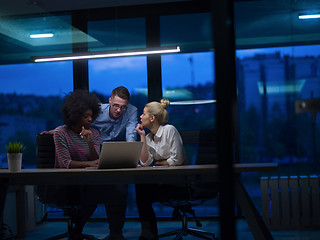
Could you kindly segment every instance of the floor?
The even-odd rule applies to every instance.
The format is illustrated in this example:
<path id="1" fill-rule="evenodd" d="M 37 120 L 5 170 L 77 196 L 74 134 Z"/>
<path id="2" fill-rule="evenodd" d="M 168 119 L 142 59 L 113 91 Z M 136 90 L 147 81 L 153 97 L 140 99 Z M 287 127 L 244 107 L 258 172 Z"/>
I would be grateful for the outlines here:
<path id="1" fill-rule="evenodd" d="M 64 232 L 67 226 L 65 222 L 47 222 L 36 227 L 33 231 L 29 231 L 25 239 L 28 240 L 38 240 L 45 239 Z M 292 231 L 270 231 L 275 240 L 320 240 L 320 229 L 316 230 Z M 98 239 L 102 239 L 108 235 L 107 224 L 103 222 L 88 222 L 84 230 L 85 233 L 92 234 Z M 134 221 L 128 221 L 125 225 L 123 233 L 127 240 L 137 240 L 139 236 L 140 230 L 140 226 L 138 222 Z M 236 226 L 237 230 L 237 239 L 254 240 L 249 228 L 245 220 L 237 220 Z M 160 221 L 158 224 L 159 228 L 159 233 L 163 233 L 168 231 L 177 229 L 181 227 L 181 223 L 179 222 Z M 216 221 L 201 221 L 202 225 L 201 229 L 213 232 L 215 232 L 219 238 L 219 223 Z M 186 236 L 182 239 L 187 240 L 195 239 L 191 236 Z M 194 222 L 189 223 L 189 227 L 196 227 Z M 173 239 L 173 237 L 166 237 L 168 238 L 163 238 L 164 240 L 169 239 Z"/>

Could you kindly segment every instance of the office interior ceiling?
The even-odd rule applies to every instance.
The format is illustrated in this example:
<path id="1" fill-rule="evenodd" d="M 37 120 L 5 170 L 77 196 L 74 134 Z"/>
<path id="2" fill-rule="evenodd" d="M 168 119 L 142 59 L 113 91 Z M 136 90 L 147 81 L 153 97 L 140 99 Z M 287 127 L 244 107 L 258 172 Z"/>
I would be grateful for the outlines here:
<path id="1" fill-rule="evenodd" d="M 56 15 L 57 12 L 61 12 L 74 10 L 137 5 L 176 2 L 181 2 L 183 5 L 183 0 L 0 0 L 0 62 L 2 64 L 1 59 L 12 60 L 20 58 L 29 59 L 31 54 L 44 55 L 55 53 L 66 53 L 66 49 L 71 50 L 71 45 L 75 43 L 80 44 L 93 43 L 99 41 L 93 37 L 88 35 L 82 31 L 71 26 L 71 18 L 67 15 Z M 316 10 L 320 10 L 320 0 L 236 0 L 235 5 L 236 35 L 237 39 L 236 42 L 238 48 L 247 48 L 277 46 L 304 43 L 313 44 L 319 44 L 320 40 L 319 24 L 320 20 L 316 20 L 312 23 L 299 21 L 297 17 L 301 13 L 309 13 Z M 31 39 L 29 34 L 41 33 L 46 32 L 53 33 L 56 37 L 49 39 Z"/>
<path id="2" fill-rule="evenodd" d="M 14 60 L 18 58 L 18 55 L 22 56 L 23 54 L 28 55 L 28 52 L 33 52 L 37 51 L 43 53 L 50 54 L 50 51 L 57 53 L 63 53 L 66 51 L 61 49 L 71 49 L 71 44 L 76 44 L 97 42 L 97 40 L 82 31 L 71 26 L 71 18 L 64 15 L 56 15 L 56 13 L 72 11 L 72 10 L 93 9 L 109 7 L 116 7 L 147 4 L 152 4 L 172 2 L 178 2 L 182 0 L 53 0 L 1 0 L 0 5 L 0 59 Z M 37 39 L 30 38 L 30 34 L 38 34 L 40 33 L 53 33 L 55 38 Z"/>
<path id="3" fill-rule="evenodd" d="M 127 6 L 133 5 L 152 4 L 159 3 L 178 2 L 183 0 L 0 0 L 0 17 L 6 16 L 19 15 L 54 12 L 69 11 L 73 10 L 88 9 L 108 7 Z"/>

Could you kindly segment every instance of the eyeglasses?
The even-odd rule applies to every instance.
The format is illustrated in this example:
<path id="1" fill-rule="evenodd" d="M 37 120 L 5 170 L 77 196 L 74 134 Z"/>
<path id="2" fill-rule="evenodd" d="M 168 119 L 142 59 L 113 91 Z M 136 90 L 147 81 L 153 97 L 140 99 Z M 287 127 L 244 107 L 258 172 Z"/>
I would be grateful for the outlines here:
<path id="1" fill-rule="evenodd" d="M 125 105 L 121 105 L 123 106 L 116 104 L 111 105 L 115 108 L 122 110 L 124 110 L 128 107 Z"/>

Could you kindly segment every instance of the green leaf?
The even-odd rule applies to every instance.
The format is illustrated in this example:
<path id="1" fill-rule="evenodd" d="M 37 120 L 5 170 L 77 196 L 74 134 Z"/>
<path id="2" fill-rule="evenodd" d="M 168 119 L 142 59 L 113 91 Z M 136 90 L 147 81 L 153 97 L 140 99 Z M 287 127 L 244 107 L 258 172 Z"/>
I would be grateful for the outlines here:
<path id="1" fill-rule="evenodd" d="M 22 153 L 25 147 L 21 142 L 9 142 L 6 146 L 7 153 Z"/>

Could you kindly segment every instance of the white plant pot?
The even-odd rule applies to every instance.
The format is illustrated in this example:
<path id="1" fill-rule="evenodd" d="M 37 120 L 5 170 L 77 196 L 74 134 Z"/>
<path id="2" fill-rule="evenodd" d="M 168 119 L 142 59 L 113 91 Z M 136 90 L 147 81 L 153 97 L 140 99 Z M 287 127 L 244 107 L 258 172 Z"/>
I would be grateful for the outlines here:
<path id="1" fill-rule="evenodd" d="M 19 172 L 21 171 L 22 161 L 22 153 L 7 153 L 8 167 L 9 171 L 12 172 Z"/>

